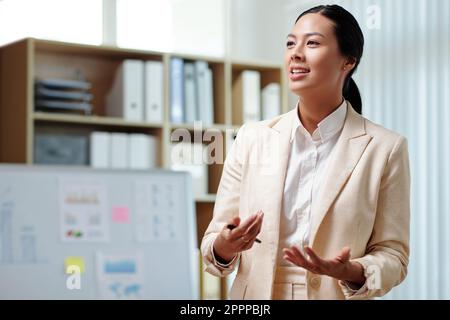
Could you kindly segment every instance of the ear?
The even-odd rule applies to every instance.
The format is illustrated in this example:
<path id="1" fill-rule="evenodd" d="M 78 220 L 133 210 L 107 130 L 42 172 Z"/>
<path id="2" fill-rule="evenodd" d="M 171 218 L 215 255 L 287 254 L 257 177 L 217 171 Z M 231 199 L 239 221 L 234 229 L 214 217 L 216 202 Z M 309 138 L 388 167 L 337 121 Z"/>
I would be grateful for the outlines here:
<path id="1" fill-rule="evenodd" d="M 352 57 L 348 57 L 345 62 L 343 68 L 344 71 L 350 71 L 355 67 L 356 63 L 356 58 Z"/>

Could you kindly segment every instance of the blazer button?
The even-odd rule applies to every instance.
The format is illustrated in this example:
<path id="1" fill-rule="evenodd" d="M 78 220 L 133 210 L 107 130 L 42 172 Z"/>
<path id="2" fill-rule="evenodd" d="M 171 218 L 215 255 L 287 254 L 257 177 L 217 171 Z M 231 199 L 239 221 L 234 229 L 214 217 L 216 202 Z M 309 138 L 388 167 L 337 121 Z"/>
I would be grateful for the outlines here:
<path id="1" fill-rule="evenodd" d="M 317 276 L 315 276 L 310 278 L 309 283 L 312 288 L 317 289 L 320 287 L 321 283 L 321 278 Z"/>

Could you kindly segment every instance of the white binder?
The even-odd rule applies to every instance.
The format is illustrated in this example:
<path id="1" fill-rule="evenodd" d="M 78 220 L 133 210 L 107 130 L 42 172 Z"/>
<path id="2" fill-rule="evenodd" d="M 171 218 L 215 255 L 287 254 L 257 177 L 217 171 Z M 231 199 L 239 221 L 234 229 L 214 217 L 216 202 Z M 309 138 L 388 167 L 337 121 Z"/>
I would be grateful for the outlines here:
<path id="1" fill-rule="evenodd" d="M 163 122 L 163 66 L 162 62 L 158 61 L 146 61 L 145 64 L 145 90 L 144 94 L 145 98 L 145 121 L 150 122 L 154 122 L 158 123 Z"/>
<path id="2" fill-rule="evenodd" d="M 144 71 L 144 61 L 127 59 L 122 62 L 116 73 L 113 84 L 107 97 L 107 102 L 106 115 L 114 117 L 120 117 L 130 121 L 143 121 L 143 101 L 144 97 L 143 93 Z"/>
<path id="3" fill-rule="evenodd" d="M 208 68 L 206 69 L 204 86 L 205 98 L 205 108 L 203 113 L 202 114 L 202 120 L 205 125 L 212 125 L 214 122 L 214 110 L 213 87 L 213 74 L 211 69 Z"/>
<path id="4" fill-rule="evenodd" d="M 128 135 L 125 133 L 110 133 L 111 142 L 110 159 L 111 168 L 122 169 L 128 169 L 128 147 L 127 149 L 128 141 Z"/>
<path id="5" fill-rule="evenodd" d="M 195 71 L 197 90 L 197 108 L 198 120 L 200 120 L 205 124 L 209 125 L 212 124 L 211 118 L 210 114 L 212 114 L 210 110 L 211 106 L 210 105 L 208 79 L 212 78 L 212 76 L 208 74 L 208 63 L 205 61 L 195 61 Z"/>
<path id="6" fill-rule="evenodd" d="M 130 169 L 148 169 L 156 167 L 156 152 L 157 148 L 156 143 L 156 139 L 154 136 L 143 134 L 138 134 L 134 133 L 128 135 L 129 139 L 128 138 L 129 144 L 128 161 Z"/>
<path id="7" fill-rule="evenodd" d="M 109 168 L 110 164 L 109 162 L 110 152 L 110 134 L 107 132 L 92 132 L 90 135 L 90 163 L 92 167 L 97 168 Z"/>
<path id="8" fill-rule="evenodd" d="M 170 79 L 170 119 L 172 123 L 180 124 L 186 122 L 184 95 L 184 60 L 180 58 L 171 58 Z"/>
<path id="9" fill-rule="evenodd" d="M 244 115 L 244 123 L 249 122 L 259 121 L 261 119 L 260 110 L 260 73 L 256 71 L 243 71 L 243 79 L 244 91 L 243 99 L 244 109 L 243 107 Z"/>
<path id="10" fill-rule="evenodd" d="M 184 80 L 185 100 L 186 122 L 192 124 L 195 120 L 198 120 L 197 107 L 197 91 L 195 77 L 195 68 L 193 63 L 184 63 Z"/>
<path id="11" fill-rule="evenodd" d="M 270 83 L 263 88 L 261 96 L 262 96 L 262 119 L 265 120 L 273 118 L 281 114 L 280 90 L 280 83 Z"/>
<path id="12" fill-rule="evenodd" d="M 260 74 L 258 71 L 248 70 L 244 70 L 238 77 L 233 84 L 233 108 L 232 113 L 233 119 L 233 123 L 238 125 L 249 122 L 253 122 L 261 120 L 261 93 Z"/>

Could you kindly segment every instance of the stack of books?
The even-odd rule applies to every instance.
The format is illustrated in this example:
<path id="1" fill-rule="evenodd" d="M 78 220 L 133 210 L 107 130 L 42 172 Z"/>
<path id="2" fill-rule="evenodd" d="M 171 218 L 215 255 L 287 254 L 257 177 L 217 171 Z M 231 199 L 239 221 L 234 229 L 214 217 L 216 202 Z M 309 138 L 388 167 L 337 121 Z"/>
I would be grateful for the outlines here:
<path id="1" fill-rule="evenodd" d="M 90 92 L 91 87 L 91 83 L 84 81 L 62 79 L 52 78 L 47 79 L 36 79 L 35 84 L 35 110 L 52 111 L 80 111 L 89 116 L 92 112 L 92 105 L 91 103 L 93 96 Z"/>

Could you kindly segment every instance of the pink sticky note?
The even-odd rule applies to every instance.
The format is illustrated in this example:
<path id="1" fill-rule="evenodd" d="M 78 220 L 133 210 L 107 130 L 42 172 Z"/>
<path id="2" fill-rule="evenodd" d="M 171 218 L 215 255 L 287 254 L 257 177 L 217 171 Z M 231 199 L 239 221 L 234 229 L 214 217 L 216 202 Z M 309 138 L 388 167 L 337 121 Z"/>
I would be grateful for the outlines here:
<path id="1" fill-rule="evenodd" d="M 113 207 L 112 210 L 112 219 L 114 222 L 121 223 L 125 223 L 129 222 L 129 208 L 127 207 Z"/>

